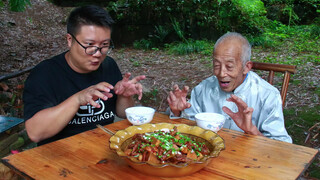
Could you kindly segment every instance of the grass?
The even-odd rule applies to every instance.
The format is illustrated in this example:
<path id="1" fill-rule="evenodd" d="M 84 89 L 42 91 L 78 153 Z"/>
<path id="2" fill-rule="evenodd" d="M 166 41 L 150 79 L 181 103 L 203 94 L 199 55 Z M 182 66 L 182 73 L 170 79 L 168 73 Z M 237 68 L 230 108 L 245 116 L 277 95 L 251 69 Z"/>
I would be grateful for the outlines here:
<path id="1" fill-rule="evenodd" d="M 295 65 L 305 64 L 309 62 L 320 64 L 320 25 L 310 25 L 288 26 L 283 25 L 279 23 L 275 23 L 272 29 L 266 29 L 265 32 L 257 36 L 253 36 L 249 34 L 244 34 L 252 45 L 253 49 L 253 54 L 258 54 L 261 52 L 269 51 L 264 57 L 258 58 L 265 62 L 276 63 L 281 63 Z M 207 56 L 211 56 L 214 42 L 206 40 L 194 40 L 190 39 L 180 42 L 176 42 L 169 44 L 160 44 L 150 39 L 144 39 L 138 40 L 133 43 L 133 47 L 137 49 L 154 50 L 154 49 L 158 50 L 164 46 L 166 51 L 170 54 L 179 55 L 183 55 L 197 53 Z"/>
<path id="2" fill-rule="evenodd" d="M 286 124 L 287 130 L 289 134 L 292 137 L 294 145 L 295 144 L 312 147 L 319 148 L 320 134 L 319 135 L 320 127 L 320 106 L 314 107 L 303 107 L 298 109 L 294 108 L 284 109 L 284 115 L 286 120 Z M 309 167 L 306 172 L 308 176 L 320 179 L 320 157 L 318 156 Z M 317 124 L 318 122 L 318 126 L 316 126 L 312 129 L 310 128 Z M 315 135 L 318 133 L 318 136 Z"/>
<path id="3" fill-rule="evenodd" d="M 170 44 L 167 45 L 167 51 L 172 54 L 178 55 L 182 55 L 194 53 L 199 53 L 205 55 L 211 55 L 212 53 L 213 43 L 209 41 L 205 40 L 193 40 L 189 39 L 188 41 L 184 42 L 177 42 Z"/>
<path id="4" fill-rule="evenodd" d="M 156 88 L 151 89 L 149 92 L 144 92 L 142 97 L 141 102 L 143 104 L 154 104 L 158 102 L 160 100 L 159 95 L 159 90 Z"/>
<path id="5" fill-rule="evenodd" d="M 270 51 L 261 58 L 264 62 L 277 63 L 282 63 L 294 65 L 298 65 L 305 64 L 311 62 L 316 64 L 320 64 L 320 35 L 319 31 L 314 30 L 320 27 L 315 25 L 311 26 L 304 25 L 300 26 L 294 26 L 288 27 L 283 25 L 279 25 L 276 29 L 272 30 L 261 35 L 257 37 L 248 37 L 249 41 L 253 44 L 254 49 L 256 53 L 262 52 L 267 49 Z"/>
<path id="6" fill-rule="evenodd" d="M 144 49 L 148 50 L 152 49 L 155 45 L 155 44 L 152 40 L 148 39 L 140 39 L 142 40 L 137 40 L 133 43 L 133 47 L 137 49 Z"/>
<path id="7" fill-rule="evenodd" d="M 289 134 L 293 137 L 293 141 L 295 144 L 299 144 L 303 145 L 306 138 L 308 132 L 307 130 L 317 123 L 319 123 L 320 121 L 320 106 L 315 106 L 317 107 L 306 107 L 298 108 L 300 109 L 294 108 L 284 109 L 284 114 L 286 121 L 286 126 Z"/>

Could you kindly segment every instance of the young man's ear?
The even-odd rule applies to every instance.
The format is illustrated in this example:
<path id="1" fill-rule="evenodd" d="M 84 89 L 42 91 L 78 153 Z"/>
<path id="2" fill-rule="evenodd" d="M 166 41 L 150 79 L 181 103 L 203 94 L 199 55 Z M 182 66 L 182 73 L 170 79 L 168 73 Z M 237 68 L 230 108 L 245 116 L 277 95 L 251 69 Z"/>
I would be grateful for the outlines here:
<path id="1" fill-rule="evenodd" d="M 72 36 L 69 34 L 67 34 L 66 39 L 67 39 L 68 47 L 71 48 L 72 42 Z"/>
<path id="2" fill-rule="evenodd" d="M 246 74 L 251 70 L 253 66 L 253 62 L 251 61 L 247 61 L 249 62 L 246 62 L 244 69 L 244 74 Z"/>

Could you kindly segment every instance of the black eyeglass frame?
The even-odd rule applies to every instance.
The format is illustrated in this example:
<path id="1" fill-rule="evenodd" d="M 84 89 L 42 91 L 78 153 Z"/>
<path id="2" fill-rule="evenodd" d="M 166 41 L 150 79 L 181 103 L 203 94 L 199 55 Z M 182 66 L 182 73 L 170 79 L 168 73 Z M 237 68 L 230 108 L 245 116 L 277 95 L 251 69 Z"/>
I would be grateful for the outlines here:
<path id="1" fill-rule="evenodd" d="M 69 33 L 72 37 L 81 47 L 85 49 L 85 53 L 89 55 L 93 55 L 94 54 L 99 50 L 101 54 L 108 55 L 114 48 L 113 43 L 111 38 L 110 40 L 110 46 L 105 46 L 100 47 L 94 46 L 87 46 L 87 47 L 83 45 L 78 41 L 74 35 Z M 87 48 L 91 48 L 89 47 L 94 47 L 97 49 L 92 53 L 87 53 Z M 101 49 L 102 50 L 104 48 L 108 47 L 106 48 L 108 48 L 108 50 L 106 54 L 102 53 Z"/>

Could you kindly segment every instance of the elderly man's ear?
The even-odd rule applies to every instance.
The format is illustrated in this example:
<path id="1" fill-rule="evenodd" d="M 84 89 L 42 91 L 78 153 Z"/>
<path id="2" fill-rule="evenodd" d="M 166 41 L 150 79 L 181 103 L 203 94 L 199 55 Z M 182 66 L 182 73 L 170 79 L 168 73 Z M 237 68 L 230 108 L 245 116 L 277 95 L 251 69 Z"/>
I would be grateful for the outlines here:
<path id="1" fill-rule="evenodd" d="M 242 73 L 246 74 L 251 70 L 253 66 L 253 62 L 252 61 L 248 61 L 248 63 L 247 61 L 244 68 L 244 72 Z"/>

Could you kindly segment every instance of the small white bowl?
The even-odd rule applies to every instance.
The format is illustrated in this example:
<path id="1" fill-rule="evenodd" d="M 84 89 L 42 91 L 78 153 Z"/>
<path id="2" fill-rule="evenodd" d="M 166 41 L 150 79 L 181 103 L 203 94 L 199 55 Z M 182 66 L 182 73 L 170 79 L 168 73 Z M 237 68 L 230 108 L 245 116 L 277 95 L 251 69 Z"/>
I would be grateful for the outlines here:
<path id="1" fill-rule="evenodd" d="M 135 106 L 137 107 L 132 107 L 128 108 L 125 110 L 126 116 L 130 123 L 131 123 L 134 125 L 140 125 L 148 123 L 152 121 L 155 111 L 155 109 L 149 107 L 139 106 Z"/>
<path id="2" fill-rule="evenodd" d="M 206 112 L 208 113 L 203 112 L 205 113 L 199 113 L 195 115 L 195 118 L 197 125 L 198 126 L 204 129 L 210 130 L 216 132 L 218 132 L 223 126 L 225 122 L 225 117 L 221 114 L 216 113 L 212 113 Z"/>

